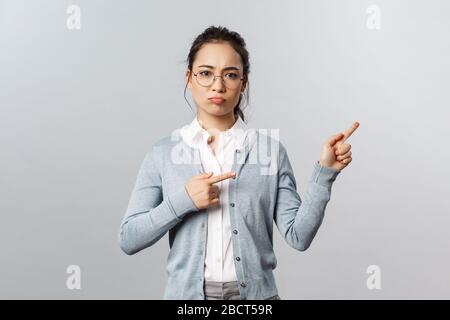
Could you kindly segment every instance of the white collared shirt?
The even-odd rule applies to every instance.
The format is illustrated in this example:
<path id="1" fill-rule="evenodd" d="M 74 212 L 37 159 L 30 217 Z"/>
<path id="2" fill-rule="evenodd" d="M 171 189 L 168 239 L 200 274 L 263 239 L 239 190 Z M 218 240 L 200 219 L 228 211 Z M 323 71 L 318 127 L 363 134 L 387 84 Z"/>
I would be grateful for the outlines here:
<path id="1" fill-rule="evenodd" d="M 229 178 L 215 184 L 219 187 L 219 195 L 220 205 L 209 208 L 207 208 L 208 218 L 207 228 L 208 226 L 205 261 L 204 276 L 206 281 L 218 281 L 222 282 L 233 281 L 237 281 L 231 235 L 229 207 L 229 193 L 228 195 Z M 234 154 L 236 149 L 243 149 L 246 142 L 247 130 L 247 126 L 239 116 L 232 128 L 225 131 L 218 131 L 219 137 L 215 155 L 207 142 L 210 135 L 208 131 L 204 129 L 196 116 L 190 124 L 183 127 L 180 132 L 183 139 L 190 145 L 199 148 L 201 161 L 204 172 L 213 172 L 213 176 L 223 173 L 231 171 L 234 159 Z"/>

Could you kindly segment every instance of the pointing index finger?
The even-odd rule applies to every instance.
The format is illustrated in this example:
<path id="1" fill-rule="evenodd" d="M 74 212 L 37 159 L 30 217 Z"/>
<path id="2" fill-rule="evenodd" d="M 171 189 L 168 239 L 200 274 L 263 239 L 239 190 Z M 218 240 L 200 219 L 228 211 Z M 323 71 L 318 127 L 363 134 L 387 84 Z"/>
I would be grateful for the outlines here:
<path id="1" fill-rule="evenodd" d="M 359 126 L 359 122 L 354 122 L 350 128 L 345 131 L 344 132 L 344 137 L 342 141 L 343 142 L 348 139 Z"/>
<path id="2" fill-rule="evenodd" d="M 227 179 L 231 178 L 235 176 L 235 173 L 233 172 L 227 172 L 207 179 L 210 184 L 213 184 L 224 180 Z"/>

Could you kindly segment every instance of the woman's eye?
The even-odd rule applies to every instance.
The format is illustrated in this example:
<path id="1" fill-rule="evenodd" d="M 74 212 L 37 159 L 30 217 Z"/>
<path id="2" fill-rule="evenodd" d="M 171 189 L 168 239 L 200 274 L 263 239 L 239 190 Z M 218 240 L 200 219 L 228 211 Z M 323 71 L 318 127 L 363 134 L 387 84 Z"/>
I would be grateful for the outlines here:
<path id="1" fill-rule="evenodd" d="M 238 78 L 238 75 L 234 73 L 230 73 L 226 74 L 227 77 L 234 80 L 234 79 Z"/>
<path id="2" fill-rule="evenodd" d="M 198 73 L 201 74 L 199 75 L 206 77 L 210 75 L 210 72 L 208 71 L 202 71 Z"/>

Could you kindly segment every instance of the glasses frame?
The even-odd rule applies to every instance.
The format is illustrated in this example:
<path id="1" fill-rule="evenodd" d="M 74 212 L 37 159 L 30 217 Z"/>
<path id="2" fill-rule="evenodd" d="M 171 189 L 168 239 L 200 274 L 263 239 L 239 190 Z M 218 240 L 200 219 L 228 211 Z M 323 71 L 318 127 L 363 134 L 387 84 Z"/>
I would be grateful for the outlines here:
<path id="1" fill-rule="evenodd" d="M 231 89 L 235 89 L 239 86 L 236 86 L 236 88 L 231 88 L 228 86 L 227 86 L 225 81 L 223 77 L 223 75 L 214 75 L 213 73 L 213 79 L 211 83 L 212 84 L 206 85 L 202 85 L 198 79 L 197 76 L 200 72 L 205 71 L 207 71 L 212 72 L 208 70 L 202 70 L 196 73 L 193 70 L 192 73 L 196 78 L 197 83 L 201 86 L 204 87 L 209 87 L 213 85 L 216 79 L 217 78 L 221 78 L 222 82 L 226 88 Z M 239 82 L 245 79 L 244 75 L 243 77 L 239 78 Z"/>

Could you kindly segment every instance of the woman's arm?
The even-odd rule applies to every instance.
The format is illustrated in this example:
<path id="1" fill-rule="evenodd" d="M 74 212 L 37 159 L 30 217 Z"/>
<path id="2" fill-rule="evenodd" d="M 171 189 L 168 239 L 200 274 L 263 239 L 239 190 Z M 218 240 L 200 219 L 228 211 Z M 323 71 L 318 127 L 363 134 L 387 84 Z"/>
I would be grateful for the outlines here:
<path id="1" fill-rule="evenodd" d="M 280 142 L 277 202 L 274 215 L 274 220 L 280 232 L 290 246 L 300 251 L 305 251 L 310 245 L 315 235 L 323 220 L 325 209 L 331 195 L 331 187 L 335 179 L 340 171 L 322 166 L 316 160 L 313 173 L 309 181 L 308 187 L 302 201 L 297 191 L 295 177 L 286 150 Z"/>
<path id="2" fill-rule="evenodd" d="M 167 231 L 176 225 L 187 213 L 198 210 L 184 188 L 170 194 L 163 201 L 162 187 L 160 169 L 160 163 L 157 158 L 157 152 L 153 146 L 151 150 L 147 153 L 141 165 L 134 188 L 132 192 L 126 212 L 120 227 L 119 238 L 120 247 L 126 254 L 131 255 L 136 253 L 152 245 L 165 235 Z"/>

